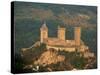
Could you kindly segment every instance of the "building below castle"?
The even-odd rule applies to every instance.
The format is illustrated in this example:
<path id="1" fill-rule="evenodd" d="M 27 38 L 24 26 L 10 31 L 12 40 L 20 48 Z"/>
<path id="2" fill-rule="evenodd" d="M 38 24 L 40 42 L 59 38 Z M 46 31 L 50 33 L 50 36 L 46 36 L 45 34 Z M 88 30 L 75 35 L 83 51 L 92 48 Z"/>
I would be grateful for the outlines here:
<path id="1" fill-rule="evenodd" d="M 66 51 L 71 52 L 78 50 L 78 51 L 83 52 L 86 50 L 88 50 L 88 48 L 81 39 L 81 27 L 75 27 L 74 34 L 74 39 L 70 40 L 68 40 L 65 38 L 66 28 L 62 27 L 59 26 L 58 28 L 58 32 L 57 37 L 53 38 L 54 37 L 48 37 L 48 26 L 47 28 L 46 23 L 44 23 L 40 29 L 40 41 L 41 43 L 45 43 L 47 48 L 48 49 L 52 48 L 56 50 L 61 50 L 62 52 L 62 50 Z"/>

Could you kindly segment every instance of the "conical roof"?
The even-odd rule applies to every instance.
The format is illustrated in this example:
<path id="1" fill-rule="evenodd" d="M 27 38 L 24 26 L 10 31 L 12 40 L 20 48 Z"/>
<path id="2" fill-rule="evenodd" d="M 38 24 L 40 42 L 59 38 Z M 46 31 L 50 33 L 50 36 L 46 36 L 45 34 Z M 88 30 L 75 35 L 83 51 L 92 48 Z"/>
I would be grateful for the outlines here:
<path id="1" fill-rule="evenodd" d="M 46 25 L 46 23 L 45 21 L 43 25 L 42 25 L 41 29 L 46 30 L 48 29 Z"/>

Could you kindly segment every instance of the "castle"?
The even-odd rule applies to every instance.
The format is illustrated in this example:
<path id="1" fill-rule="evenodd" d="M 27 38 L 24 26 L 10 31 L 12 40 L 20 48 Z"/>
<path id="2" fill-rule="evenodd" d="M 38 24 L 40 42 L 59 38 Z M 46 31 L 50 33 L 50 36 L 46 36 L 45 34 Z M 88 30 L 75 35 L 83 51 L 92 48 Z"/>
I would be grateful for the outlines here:
<path id="1" fill-rule="evenodd" d="M 59 36 L 55 37 L 48 37 L 48 26 L 47 28 L 46 23 L 44 23 L 40 29 L 40 41 L 38 41 L 34 44 L 31 46 L 27 48 L 23 48 L 21 49 L 23 53 L 24 52 L 33 48 L 39 45 L 40 47 L 41 43 L 47 44 L 46 45 L 47 50 L 52 49 L 57 50 L 55 51 L 60 51 L 73 52 L 77 51 L 81 53 L 82 53 L 82 55 L 86 58 L 90 57 L 94 57 L 94 53 L 90 52 L 90 51 L 87 45 L 85 45 L 81 38 L 81 27 L 75 27 L 74 30 L 74 39 L 72 40 L 67 40 L 65 37 L 66 29 L 64 27 L 60 27 L 59 25 L 58 30 L 58 34 L 57 35 Z M 20 55 L 23 56 L 23 54 Z"/>
<path id="2" fill-rule="evenodd" d="M 74 34 L 74 39 L 72 40 L 67 40 L 65 37 L 66 29 L 64 27 L 60 27 L 59 25 L 58 30 L 58 32 L 57 37 L 53 38 L 54 37 L 50 38 L 52 37 L 48 37 L 48 26 L 47 28 L 46 23 L 44 23 L 40 29 L 40 41 L 41 43 L 45 43 L 47 48 L 48 49 L 52 48 L 56 50 L 64 50 L 70 52 L 76 51 L 77 50 L 81 52 L 83 52 L 89 48 L 85 45 L 84 44 L 84 43 L 81 39 L 81 27 L 75 27 Z"/>

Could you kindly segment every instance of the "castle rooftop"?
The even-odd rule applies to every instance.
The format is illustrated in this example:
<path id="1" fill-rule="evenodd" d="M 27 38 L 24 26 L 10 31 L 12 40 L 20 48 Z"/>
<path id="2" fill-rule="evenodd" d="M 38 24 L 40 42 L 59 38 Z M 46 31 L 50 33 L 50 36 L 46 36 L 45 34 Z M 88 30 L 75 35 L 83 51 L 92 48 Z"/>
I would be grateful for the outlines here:
<path id="1" fill-rule="evenodd" d="M 46 22 L 44 22 L 44 23 L 41 28 L 41 29 L 46 30 L 49 28 L 46 26 Z"/>

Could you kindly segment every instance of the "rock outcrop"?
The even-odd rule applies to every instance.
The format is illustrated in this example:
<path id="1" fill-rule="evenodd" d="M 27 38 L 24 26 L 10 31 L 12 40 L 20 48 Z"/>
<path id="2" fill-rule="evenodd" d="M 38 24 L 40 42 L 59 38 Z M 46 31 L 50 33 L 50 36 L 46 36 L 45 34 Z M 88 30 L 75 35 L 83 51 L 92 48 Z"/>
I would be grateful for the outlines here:
<path id="1" fill-rule="evenodd" d="M 56 51 L 50 50 L 49 50 L 45 52 L 40 56 L 40 58 L 33 63 L 37 65 L 38 64 L 39 65 L 46 66 L 52 64 L 57 64 L 59 62 L 63 62 L 65 59 L 66 58 L 62 55 L 58 55 Z"/>

